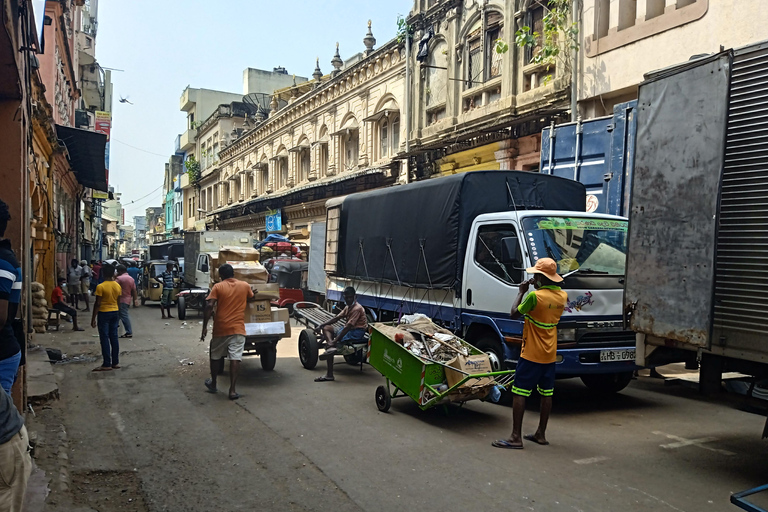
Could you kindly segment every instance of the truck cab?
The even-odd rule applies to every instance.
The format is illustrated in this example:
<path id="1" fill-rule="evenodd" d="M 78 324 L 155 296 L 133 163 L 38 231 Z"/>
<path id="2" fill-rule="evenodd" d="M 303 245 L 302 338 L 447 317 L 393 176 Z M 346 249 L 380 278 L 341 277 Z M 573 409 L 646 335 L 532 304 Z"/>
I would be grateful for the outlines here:
<path id="1" fill-rule="evenodd" d="M 568 301 L 558 328 L 558 376 L 581 376 L 591 373 L 584 381 L 588 386 L 603 389 L 607 387 L 622 388 L 628 383 L 635 366 L 634 334 L 622 328 L 622 301 L 627 243 L 627 219 L 618 216 L 557 211 L 527 211 L 517 214 L 506 212 L 480 215 L 475 220 L 470 232 L 462 282 L 461 323 L 465 338 L 490 356 L 494 371 L 516 366 L 521 349 L 523 321 L 510 319 L 510 308 L 520 283 L 530 278 L 524 269 L 534 265 L 539 258 L 549 257 L 557 262 L 559 274 L 566 276 L 561 287 L 568 295 Z"/>

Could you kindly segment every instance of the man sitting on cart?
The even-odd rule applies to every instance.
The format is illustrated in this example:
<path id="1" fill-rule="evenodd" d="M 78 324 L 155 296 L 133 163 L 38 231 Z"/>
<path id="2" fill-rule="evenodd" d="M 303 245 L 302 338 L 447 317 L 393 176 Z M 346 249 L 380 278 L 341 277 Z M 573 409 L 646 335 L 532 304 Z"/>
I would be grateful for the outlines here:
<path id="1" fill-rule="evenodd" d="M 356 290 L 350 286 L 345 288 L 343 293 L 346 306 L 339 315 L 317 327 L 315 332 L 324 335 L 327 341 L 327 348 L 320 358 L 327 360 L 327 370 L 326 375 L 316 378 L 315 382 L 335 381 L 333 371 L 333 360 L 339 343 L 346 344 L 354 344 L 362 342 L 367 331 L 368 325 L 364 308 L 356 300 Z M 336 333 L 333 324 L 342 319 L 346 319 L 346 325 Z"/>

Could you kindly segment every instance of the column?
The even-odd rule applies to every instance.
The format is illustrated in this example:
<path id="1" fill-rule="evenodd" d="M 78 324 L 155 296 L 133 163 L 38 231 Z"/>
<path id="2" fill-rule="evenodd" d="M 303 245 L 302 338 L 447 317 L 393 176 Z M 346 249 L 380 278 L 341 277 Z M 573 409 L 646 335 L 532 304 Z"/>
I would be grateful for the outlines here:
<path id="1" fill-rule="evenodd" d="M 246 186 L 247 182 L 245 179 L 245 172 L 242 172 L 239 176 L 238 178 L 240 182 L 240 193 L 238 199 L 236 200 L 241 201 L 246 198 L 249 191 L 248 191 Z"/>
<path id="2" fill-rule="evenodd" d="M 329 159 L 327 173 L 328 176 L 333 176 L 337 174 L 337 170 L 340 166 L 340 156 L 339 149 L 341 136 L 337 135 L 332 135 L 331 139 L 329 151 Z"/>
<path id="3" fill-rule="evenodd" d="M 293 187 L 297 182 L 298 171 L 299 163 L 299 157 L 300 153 L 297 151 L 293 151 L 289 153 L 288 166 L 288 174 L 287 187 Z"/>
<path id="4" fill-rule="evenodd" d="M 268 181 L 267 179 L 268 187 L 265 192 L 270 193 L 275 190 L 275 182 L 276 184 L 275 178 L 277 171 L 278 165 L 278 161 L 276 157 L 269 160 L 268 169 Z"/>
<path id="5" fill-rule="evenodd" d="M 317 142 L 311 145 L 310 152 L 310 162 L 309 181 L 314 181 L 318 178 L 319 174 L 320 164 L 320 158 L 321 150 L 320 152 L 321 143 Z"/>
<path id="6" fill-rule="evenodd" d="M 647 0 L 636 0 L 636 24 L 639 24 L 646 20 L 646 16 L 647 4 Z"/>
<path id="7" fill-rule="evenodd" d="M 609 34 L 614 33 L 619 30 L 619 18 L 620 6 L 621 0 L 609 0 L 608 21 L 608 30 Z"/>

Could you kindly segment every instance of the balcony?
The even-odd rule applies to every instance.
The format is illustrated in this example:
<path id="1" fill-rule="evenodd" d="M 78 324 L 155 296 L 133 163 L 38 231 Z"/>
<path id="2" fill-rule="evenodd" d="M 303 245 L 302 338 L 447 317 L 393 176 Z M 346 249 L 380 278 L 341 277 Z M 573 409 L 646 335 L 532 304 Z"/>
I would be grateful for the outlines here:
<path id="1" fill-rule="evenodd" d="M 195 104 L 197 100 L 197 89 L 190 89 L 188 86 L 183 92 L 180 101 L 180 111 L 188 112 Z"/>
<path id="2" fill-rule="evenodd" d="M 187 188 L 190 186 L 190 182 L 189 175 L 185 173 L 181 175 L 180 182 L 180 188 L 182 189 Z"/>
<path id="3" fill-rule="evenodd" d="M 196 140 L 197 133 L 197 129 L 191 128 L 181 134 L 179 141 L 179 149 L 184 152 L 187 152 L 194 149 Z"/>

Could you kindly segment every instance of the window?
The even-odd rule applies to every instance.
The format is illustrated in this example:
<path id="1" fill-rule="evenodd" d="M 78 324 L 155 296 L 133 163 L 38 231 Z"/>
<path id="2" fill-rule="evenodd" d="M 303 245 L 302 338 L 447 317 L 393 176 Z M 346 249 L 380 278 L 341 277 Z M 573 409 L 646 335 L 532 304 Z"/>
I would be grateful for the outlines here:
<path id="1" fill-rule="evenodd" d="M 265 170 L 261 173 L 262 177 L 261 190 L 262 193 L 266 193 L 269 189 L 269 170 Z"/>
<path id="2" fill-rule="evenodd" d="M 357 168 L 358 162 L 358 148 L 359 144 L 358 131 L 357 129 L 354 130 L 349 130 L 348 133 L 343 136 L 342 144 L 343 150 L 343 165 L 345 170 L 353 170 Z"/>
<path id="3" fill-rule="evenodd" d="M 197 270 L 201 272 L 205 272 L 209 271 L 208 262 L 208 258 L 207 254 L 200 254 L 198 260 Z"/>
<path id="4" fill-rule="evenodd" d="M 434 45 L 429 54 L 428 63 L 429 67 L 426 68 L 426 76 L 425 103 L 428 108 L 445 104 L 447 99 L 447 88 L 448 44 L 444 41 L 440 41 Z"/>
<path id="5" fill-rule="evenodd" d="M 300 151 L 299 156 L 299 171 L 298 182 L 301 183 L 309 179 L 310 167 L 310 152 L 309 148 L 305 148 Z"/>
<path id="6" fill-rule="evenodd" d="M 475 261 L 478 266 L 500 280 L 510 284 L 520 283 L 522 279 L 522 270 L 515 270 L 514 266 L 520 268 L 523 262 L 513 263 L 509 261 L 510 254 L 502 248 L 516 245 L 519 249 L 519 243 L 514 226 L 507 224 L 481 226 L 478 231 L 475 250 Z"/>
<path id="7" fill-rule="evenodd" d="M 399 150 L 399 115 L 396 113 L 391 113 L 381 118 L 377 124 L 379 136 L 378 156 L 379 160 L 391 156 L 395 156 Z"/>
<path id="8" fill-rule="evenodd" d="M 218 160 L 218 156 L 219 146 L 218 142 L 214 142 L 212 147 L 213 147 L 211 158 L 212 159 L 212 163 L 215 164 Z M 215 137 L 214 140 L 216 140 Z"/>
<path id="9" fill-rule="evenodd" d="M 319 168 L 319 174 L 318 178 L 326 175 L 328 167 L 328 143 L 322 143 L 320 147 L 320 152 L 319 150 L 320 155 Z"/>
<path id="10" fill-rule="evenodd" d="M 279 181 L 276 188 L 280 188 L 287 185 L 289 176 L 288 161 L 287 157 L 282 157 L 278 159 L 278 179 Z"/>
<path id="11" fill-rule="evenodd" d="M 472 88 L 482 82 L 482 67 L 483 59 L 481 29 L 478 25 L 478 28 L 472 31 L 467 38 L 467 58 L 466 89 Z"/>
<path id="12" fill-rule="evenodd" d="M 194 129 L 194 123 L 195 119 L 194 117 L 194 113 L 189 113 L 188 116 L 188 129 Z"/>
<path id="13" fill-rule="evenodd" d="M 535 32 L 541 34 L 543 33 L 544 25 L 543 26 L 544 7 L 537 3 L 533 3 L 530 7 L 527 15 L 528 19 L 527 24 L 531 29 L 531 33 Z M 541 50 L 542 44 L 541 36 L 536 39 L 536 41 L 534 45 L 525 48 L 524 55 L 525 64 L 530 64 L 535 55 Z"/>
<path id="14" fill-rule="evenodd" d="M 496 42 L 504 37 L 502 22 L 503 18 L 500 13 L 491 11 L 487 14 L 486 23 L 488 28 L 486 32 L 485 67 L 487 71 L 487 80 L 501 76 L 502 72 L 502 55 L 495 51 Z"/>
<path id="15" fill-rule="evenodd" d="M 391 124 L 392 156 L 399 152 L 400 139 L 399 138 L 400 134 L 399 121 L 399 116 L 395 116 L 392 121 Z"/>
<path id="16" fill-rule="evenodd" d="M 381 158 L 386 158 L 388 155 L 389 142 L 388 135 L 388 128 L 389 130 L 388 121 L 385 117 L 381 122 L 380 127 L 380 154 Z"/>

